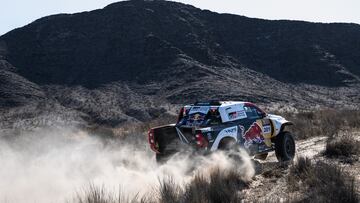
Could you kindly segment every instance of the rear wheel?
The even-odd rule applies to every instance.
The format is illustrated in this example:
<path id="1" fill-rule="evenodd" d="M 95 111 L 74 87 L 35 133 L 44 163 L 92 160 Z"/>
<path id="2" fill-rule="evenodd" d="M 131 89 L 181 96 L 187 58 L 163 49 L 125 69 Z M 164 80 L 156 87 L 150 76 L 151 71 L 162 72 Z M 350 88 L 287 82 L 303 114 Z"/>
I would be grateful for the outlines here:
<path id="1" fill-rule="evenodd" d="M 231 161 L 235 162 L 233 163 L 241 164 L 244 162 L 243 157 L 240 152 L 236 141 L 234 138 L 223 138 L 219 144 L 218 149 L 224 151 L 225 151 L 225 153 Z"/>
<path id="2" fill-rule="evenodd" d="M 293 159 L 295 155 L 295 142 L 291 133 L 289 132 L 283 132 L 276 136 L 275 143 L 275 153 L 278 160 L 279 161 L 288 161 Z"/>
<path id="3" fill-rule="evenodd" d="M 221 150 L 228 151 L 232 150 L 236 148 L 236 143 L 235 139 L 231 138 L 223 138 L 219 144 L 218 149 Z"/>

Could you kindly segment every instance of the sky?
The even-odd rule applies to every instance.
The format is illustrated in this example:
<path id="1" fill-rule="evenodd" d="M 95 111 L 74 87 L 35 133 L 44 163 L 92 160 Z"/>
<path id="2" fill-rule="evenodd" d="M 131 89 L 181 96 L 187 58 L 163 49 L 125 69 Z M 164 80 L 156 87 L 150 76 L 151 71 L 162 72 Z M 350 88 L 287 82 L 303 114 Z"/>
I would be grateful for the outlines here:
<path id="1" fill-rule="evenodd" d="M 229 13 L 252 17 L 275 20 L 280 19 L 301 20 L 315 22 L 350 22 L 360 24 L 360 0 L 174 0 L 176 1 L 193 5 L 200 8 L 223 13 Z M 0 35 L 4 34 L 12 29 L 23 26 L 39 18 L 49 15 L 61 13 L 73 13 L 101 8 L 119 0 L 0 0 Z"/>

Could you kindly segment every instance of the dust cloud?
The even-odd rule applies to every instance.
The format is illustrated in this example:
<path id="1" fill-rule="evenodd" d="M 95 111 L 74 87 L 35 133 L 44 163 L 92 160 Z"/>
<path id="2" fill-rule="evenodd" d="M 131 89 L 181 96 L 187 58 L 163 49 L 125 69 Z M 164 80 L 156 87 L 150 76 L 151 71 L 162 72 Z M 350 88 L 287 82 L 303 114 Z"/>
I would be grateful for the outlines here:
<path id="1" fill-rule="evenodd" d="M 226 155 L 221 152 L 214 153 L 208 156 L 194 156 L 187 154 L 180 156 L 175 156 L 165 164 L 159 166 L 155 160 L 154 153 L 149 149 L 145 135 L 137 135 L 136 141 L 105 139 L 92 135 L 80 130 L 64 128 L 40 129 L 33 132 L 7 138 L 0 137 L 0 202 L 35 202 L 39 203 L 52 202 L 62 202 L 69 201 L 72 197 L 90 184 L 104 186 L 109 189 L 115 191 L 121 188 L 122 192 L 131 197 L 136 195 L 140 196 L 150 193 L 159 186 L 159 180 L 170 177 L 179 185 L 187 184 L 197 173 L 207 174 L 211 168 L 218 167 L 220 170 L 235 166 L 246 181 L 254 175 L 254 170 L 248 156 L 243 152 L 239 152 L 242 159 L 242 164 L 231 162 Z"/>

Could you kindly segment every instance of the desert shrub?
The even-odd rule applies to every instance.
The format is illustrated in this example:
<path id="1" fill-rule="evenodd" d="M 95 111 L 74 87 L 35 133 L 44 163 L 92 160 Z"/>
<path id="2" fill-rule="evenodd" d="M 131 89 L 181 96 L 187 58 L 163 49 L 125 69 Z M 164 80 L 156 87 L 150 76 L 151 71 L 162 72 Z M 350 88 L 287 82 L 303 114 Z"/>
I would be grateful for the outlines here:
<path id="1" fill-rule="evenodd" d="M 233 170 L 225 171 L 221 171 L 217 169 L 210 174 L 210 179 L 208 183 L 204 177 L 198 176 L 187 186 L 184 196 L 185 198 L 185 202 L 237 202 L 241 201 L 242 197 L 239 192 L 248 185 L 242 180 L 237 171 Z"/>
<path id="2" fill-rule="evenodd" d="M 355 111 L 353 110 L 345 110 L 341 111 L 343 112 L 345 119 L 346 122 L 348 126 L 358 128 L 360 128 L 360 110 Z"/>
<path id="3" fill-rule="evenodd" d="M 182 189 L 178 186 L 175 185 L 172 181 L 166 180 L 161 183 L 160 190 L 160 196 L 159 202 L 165 203 L 176 202 L 183 202 L 198 203 L 207 202 L 211 203 L 232 202 L 240 202 L 243 198 L 241 194 L 241 190 L 247 187 L 247 183 L 243 181 L 237 171 L 234 169 L 223 171 L 216 169 L 212 170 L 208 178 L 201 174 L 197 174 L 193 180 L 189 183 Z"/>
<path id="4" fill-rule="evenodd" d="M 208 199 L 207 196 L 207 195 L 209 192 L 209 184 L 205 177 L 199 174 L 197 175 L 196 175 L 193 181 L 188 185 L 187 184 L 186 190 L 184 194 L 184 199 L 188 201 L 189 202 L 202 202 L 206 199 Z"/>
<path id="5" fill-rule="evenodd" d="M 321 131 L 321 135 L 326 136 L 328 137 L 337 135 L 340 130 L 345 126 L 344 119 L 341 111 L 329 110 L 322 110 L 318 112 L 319 125 L 320 131 Z"/>
<path id="6" fill-rule="evenodd" d="M 302 187 L 302 182 L 299 182 L 300 179 L 300 181 L 306 179 L 306 178 L 308 171 L 310 171 L 312 166 L 311 161 L 309 158 L 305 157 L 299 157 L 295 163 L 290 167 L 289 174 L 287 178 L 287 182 L 289 191 L 297 191 L 301 189 Z"/>
<path id="7" fill-rule="evenodd" d="M 295 202 L 345 202 L 354 203 L 360 200 L 355 187 L 355 178 L 346 172 L 342 170 L 342 168 L 338 166 L 333 164 L 329 164 L 321 161 L 317 161 L 316 163 L 312 163 L 310 159 L 300 157 L 296 163 L 291 167 L 289 175 L 287 179 L 290 190 L 300 190 L 304 196 Z"/>
<path id="8" fill-rule="evenodd" d="M 298 161 L 290 168 L 290 175 L 295 176 L 300 178 L 304 178 L 303 175 L 307 175 L 305 174 L 312 168 L 312 164 L 310 159 L 306 157 L 300 157 L 296 160 Z"/>
<path id="9" fill-rule="evenodd" d="M 294 139 L 305 139 L 310 137 L 323 136 L 322 119 L 324 119 L 320 116 L 318 111 L 314 112 L 309 112 L 289 113 L 285 114 L 285 118 L 291 121 L 295 124 L 293 126 L 289 126 L 290 130 L 296 135 Z"/>
<path id="10" fill-rule="evenodd" d="M 352 157 L 353 156 L 358 157 L 360 154 L 360 141 L 356 139 L 353 135 L 343 135 L 345 136 L 337 137 L 333 137 L 329 138 L 325 148 L 324 155 L 330 158 L 342 158 L 351 159 Z"/>
<path id="11" fill-rule="evenodd" d="M 172 202 L 179 202 L 182 194 L 183 194 L 183 191 L 181 187 L 177 185 L 171 177 L 169 177 L 160 181 L 159 194 L 159 202 L 163 203 Z"/>

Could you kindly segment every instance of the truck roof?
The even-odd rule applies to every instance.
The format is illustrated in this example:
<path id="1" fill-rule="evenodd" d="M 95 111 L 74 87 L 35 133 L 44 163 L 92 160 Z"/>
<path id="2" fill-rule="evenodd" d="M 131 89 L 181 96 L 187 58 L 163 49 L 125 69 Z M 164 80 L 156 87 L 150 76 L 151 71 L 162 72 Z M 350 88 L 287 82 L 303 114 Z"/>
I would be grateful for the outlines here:
<path id="1" fill-rule="evenodd" d="M 225 106 L 228 106 L 236 104 L 242 104 L 242 105 L 246 103 L 250 103 L 251 102 L 239 101 L 202 101 L 198 101 L 193 104 L 187 105 L 185 106 L 223 106 L 221 107 Z"/>
<path id="2" fill-rule="evenodd" d="M 238 101 L 207 101 L 205 102 L 197 102 L 193 104 L 184 106 L 184 109 L 189 111 L 189 114 L 193 114 L 198 113 L 207 114 L 211 108 L 216 108 L 220 114 L 223 123 L 240 119 L 246 118 L 247 116 L 245 111 L 244 106 L 248 105 L 251 106 L 256 106 L 250 102 Z"/>

